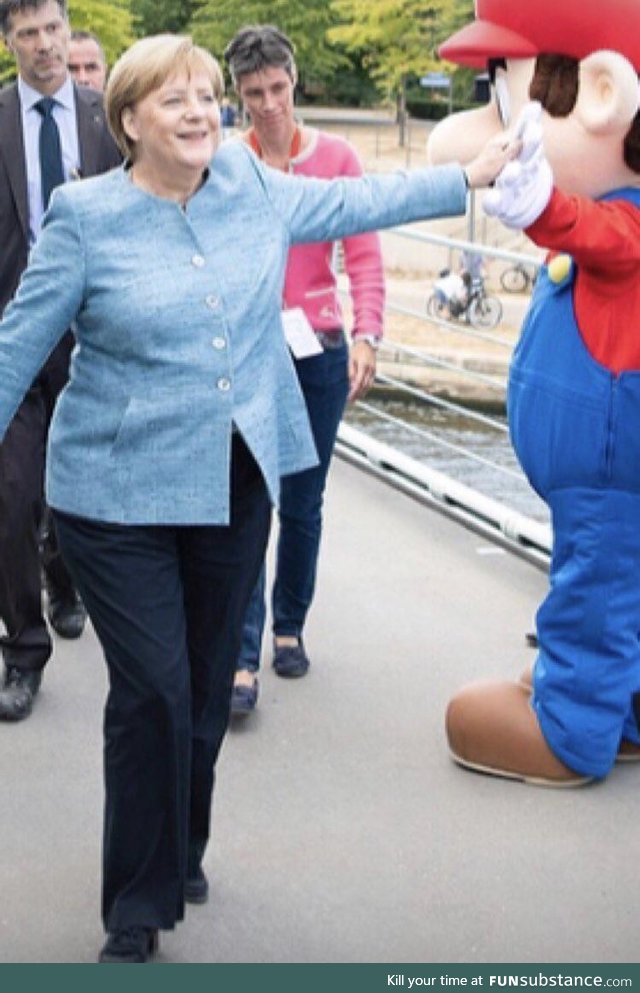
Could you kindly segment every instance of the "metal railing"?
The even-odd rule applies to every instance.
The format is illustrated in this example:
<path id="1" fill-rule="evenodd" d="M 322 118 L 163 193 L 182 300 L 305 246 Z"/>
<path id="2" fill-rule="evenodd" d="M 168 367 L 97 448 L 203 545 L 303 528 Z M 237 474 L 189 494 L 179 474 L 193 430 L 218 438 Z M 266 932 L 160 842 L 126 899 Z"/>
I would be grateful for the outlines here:
<path id="1" fill-rule="evenodd" d="M 498 408 L 506 402 L 506 374 L 495 375 L 418 347 L 387 340 L 380 351 L 376 388 L 347 412 L 340 429 L 337 447 L 338 454 L 479 533 L 546 569 L 551 548 L 551 533 L 546 509 L 532 492 L 509 446 L 506 419 L 498 413 L 489 413 L 419 383 L 419 370 L 445 372 L 479 386 Z M 470 326 L 429 317 L 425 311 L 389 302 L 386 309 L 436 326 L 443 334 L 483 341 L 504 351 L 505 366 L 512 346 L 503 334 L 481 331 Z M 398 227 L 393 234 L 462 251 L 475 250 L 493 258 L 535 267 L 539 261 L 531 256 Z M 402 365 L 403 375 L 391 375 L 388 370 Z"/>

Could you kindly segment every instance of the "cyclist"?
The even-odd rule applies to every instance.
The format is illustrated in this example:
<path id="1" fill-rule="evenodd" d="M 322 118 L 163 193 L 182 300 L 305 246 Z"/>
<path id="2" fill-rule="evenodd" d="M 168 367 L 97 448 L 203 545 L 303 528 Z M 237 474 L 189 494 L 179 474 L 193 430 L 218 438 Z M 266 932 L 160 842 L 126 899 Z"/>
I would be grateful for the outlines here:
<path id="1" fill-rule="evenodd" d="M 466 249 L 462 251 L 461 260 L 461 270 L 469 273 L 473 282 L 474 280 L 483 281 L 485 272 L 485 264 L 483 255 L 479 252 Z"/>
<path id="2" fill-rule="evenodd" d="M 471 275 L 466 269 L 457 274 L 445 268 L 440 274 L 434 285 L 434 291 L 440 303 L 446 307 L 451 318 L 459 317 L 467 307 L 469 300 L 469 295 L 472 279 Z"/>

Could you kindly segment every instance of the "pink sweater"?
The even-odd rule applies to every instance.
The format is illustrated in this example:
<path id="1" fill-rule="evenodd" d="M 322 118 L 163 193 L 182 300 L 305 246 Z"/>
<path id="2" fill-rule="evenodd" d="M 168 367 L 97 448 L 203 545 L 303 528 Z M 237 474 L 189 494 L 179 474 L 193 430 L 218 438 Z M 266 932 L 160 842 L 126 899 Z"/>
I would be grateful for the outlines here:
<path id="1" fill-rule="evenodd" d="M 332 241 L 292 246 L 289 253 L 284 290 L 284 304 L 286 308 L 301 307 L 315 330 L 332 330 L 341 328 L 344 322 L 332 266 L 334 247 Z M 378 233 L 367 233 L 343 239 L 345 269 L 348 275 L 354 315 L 353 335 L 370 334 L 381 338 L 383 329 L 384 281 L 380 243 Z M 363 171 L 356 152 L 349 143 L 340 137 L 307 128 L 311 135 L 311 142 L 290 164 L 291 173 L 323 178 L 361 175 Z"/>

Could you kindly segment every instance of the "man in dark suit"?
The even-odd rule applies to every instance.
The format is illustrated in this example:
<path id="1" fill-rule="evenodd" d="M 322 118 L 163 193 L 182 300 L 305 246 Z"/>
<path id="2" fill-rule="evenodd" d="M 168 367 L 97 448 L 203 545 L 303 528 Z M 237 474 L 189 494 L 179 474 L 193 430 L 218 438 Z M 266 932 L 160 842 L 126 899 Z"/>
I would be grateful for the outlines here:
<path id="1" fill-rule="evenodd" d="M 107 130 L 100 93 L 76 86 L 68 74 L 67 61 L 70 32 L 65 0 L 0 0 L 0 27 L 5 43 L 16 59 L 19 79 L 0 93 L 0 313 L 15 294 L 30 249 L 38 235 L 50 193 L 59 183 L 103 172 L 120 163 L 119 151 Z M 42 609 L 40 561 L 40 541 L 43 516 L 43 479 L 46 436 L 55 401 L 66 380 L 73 339 L 71 331 L 50 356 L 16 414 L 0 448 L 0 618 L 6 630 L 0 640 L 5 669 L 0 686 L 0 720 L 19 720 L 29 715 L 41 681 L 42 671 L 52 652 L 52 642 Z M 48 617 L 55 630 L 64 637 L 78 637 L 84 628 L 85 612 L 56 548 L 55 537 L 50 528 L 45 536 L 42 562 L 47 591 Z"/>

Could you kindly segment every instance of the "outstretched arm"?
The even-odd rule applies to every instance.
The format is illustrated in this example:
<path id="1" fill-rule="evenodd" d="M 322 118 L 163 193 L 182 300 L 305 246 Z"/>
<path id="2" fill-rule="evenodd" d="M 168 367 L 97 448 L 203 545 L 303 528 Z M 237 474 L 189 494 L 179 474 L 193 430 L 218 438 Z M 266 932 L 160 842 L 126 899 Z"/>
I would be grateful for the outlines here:
<path id="1" fill-rule="evenodd" d="M 389 174 L 327 180 L 290 176 L 264 166 L 257 159 L 253 159 L 253 166 L 276 212 L 288 230 L 292 243 L 338 240 L 361 232 L 387 228 L 420 220 L 465 214 L 467 189 L 490 183 L 519 151 L 519 141 L 503 138 L 492 139 L 478 157 L 463 170 L 459 164 L 423 168 Z"/>

